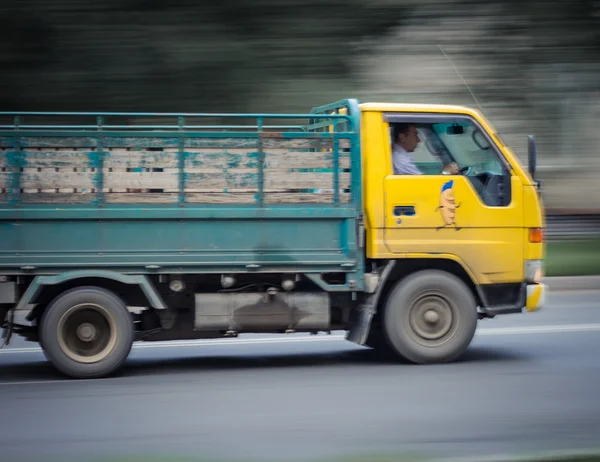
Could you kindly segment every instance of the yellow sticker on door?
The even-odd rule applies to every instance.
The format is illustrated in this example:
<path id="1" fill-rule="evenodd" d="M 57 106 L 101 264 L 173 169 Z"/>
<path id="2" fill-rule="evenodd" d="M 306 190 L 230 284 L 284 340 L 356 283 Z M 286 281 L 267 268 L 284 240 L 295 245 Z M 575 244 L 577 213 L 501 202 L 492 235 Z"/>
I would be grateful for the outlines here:
<path id="1" fill-rule="evenodd" d="M 456 210 L 461 206 L 456 204 L 453 188 L 453 180 L 444 183 L 441 189 L 439 206 L 435 211 L 440 210 L 441 216 L 444 224 L 436 229 L 438 230 L 447 227 L 455 226 L 456 231 L 460 229 L 455 220 L 456 216 Z"/>

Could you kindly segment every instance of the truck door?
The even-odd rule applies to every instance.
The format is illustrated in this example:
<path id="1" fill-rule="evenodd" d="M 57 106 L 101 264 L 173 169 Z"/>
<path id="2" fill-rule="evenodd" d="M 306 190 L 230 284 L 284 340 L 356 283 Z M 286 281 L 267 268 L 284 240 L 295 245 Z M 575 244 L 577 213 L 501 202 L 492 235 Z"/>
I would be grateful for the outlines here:
<path id="1" fill-rule="evenodd" d="M 384 179 L 385 246 L 390 253 L 408 257 L 423 254 L 447 254 L 459 259 L 483 278 L 482 284 L 522 280 L 523 238 L 522 184 L 492 138 L 475 119 L 467 115 L 457 115 L 389 113 L 384 115 L 384 135 L 388 140 L 388 172 Z M 391 128 L 397 123 L 415 123 L 421 141 L 410 155 L 421 174 L 394 174 L 392 163 L 392 143 Z M 455 161 L 462 170 L 458 175 L 441 174 L 443 166 Z"/>

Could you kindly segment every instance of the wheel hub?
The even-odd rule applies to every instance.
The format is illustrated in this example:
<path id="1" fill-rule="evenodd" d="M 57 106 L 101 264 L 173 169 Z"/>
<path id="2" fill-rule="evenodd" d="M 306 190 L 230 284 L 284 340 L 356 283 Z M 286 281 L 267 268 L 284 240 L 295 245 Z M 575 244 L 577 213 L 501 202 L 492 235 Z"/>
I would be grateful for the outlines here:
<path id="1" fill-rule="evenodd" d="M 438 322 L 440 318 L 440 315 L 434 310 L 430 310 L 425 312 L 424 317 L 425 322 L 429 324 L 434 324 Z"/>
<path id="2" fill-rule="evenodd" d="M 90 323 L 83 323 L 78 326 L 77 330 L 77 334 L 78 338 L 84 342 L 89 342 L 93 341 L 96 337 L 97 333 L 96 329 L 94 325 Z"/>
<path id="3" fill-rule="evenodd" d="M 108 356 L 116 343 L 116 329 L 111 316 L 102 306 L 91 303 L 83 303 L 72 307 L 64 314 L 59 323 L 59 344 L 64 353 L 74 361 L 91 364 L 100 361 Z"/>
<path id="4" fill-rule="evenodd" d="M 436 296 L 428 295 L 415 303 L 410 311 L 409 323 L 411 328 L 415 334 L 423 340 L 430 341 L 436 341 L 441 339 L 449 333 L 452 327 L 453 321 L 453 311 L 447 301 L 440 297 Z"/>

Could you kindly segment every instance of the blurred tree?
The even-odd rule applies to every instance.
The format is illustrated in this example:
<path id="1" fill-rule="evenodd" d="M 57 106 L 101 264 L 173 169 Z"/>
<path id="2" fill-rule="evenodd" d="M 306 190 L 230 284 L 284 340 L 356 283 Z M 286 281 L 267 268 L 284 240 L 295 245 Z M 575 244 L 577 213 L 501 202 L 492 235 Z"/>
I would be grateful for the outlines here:
<path id="1" fill-rule="evenodd" d="M 172 111 L 247 110 L 246 103 L 255 94 L 269 93 L 270 84 L 281 79 L 309 80 L 352 79 L 353 60 L 358 59 L 357 43 L 370 36 L 376 37 L 401 24 L 404 10 L 402 3 L 383 7 L 356 0 L 291 0 L 282 4 L 280 0 L 257 0 L 251 3 L 234 0 L 224 0 L 207 6 L 188 0 L 172 0 L 168 3 L 151 0 L 132 0 L 126 1 L 96 0 L 90 4 L 66 0 L 57 0 L 51 3 L 40 0 L 12 1 L 0 13 L 0 21 L 10 25 L 2 31 L 3 42 L 9 44 L 9 49 L 0 53 L 0 64 L 4 70 L 0 77 L 0 85 L 7 90 L 0 97 L 1 105 L 13 109 L 63 110 L 133 110 Z"/>

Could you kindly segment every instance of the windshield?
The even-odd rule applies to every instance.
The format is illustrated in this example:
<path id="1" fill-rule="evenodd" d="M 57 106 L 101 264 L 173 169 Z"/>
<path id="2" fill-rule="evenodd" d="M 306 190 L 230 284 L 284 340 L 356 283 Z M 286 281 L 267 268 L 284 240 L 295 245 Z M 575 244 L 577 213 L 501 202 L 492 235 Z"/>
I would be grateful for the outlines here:
<path id="1" fill-rule="evenodd" d="M 412 155 L 417 166 L 425 171 L 437 172 L 445 165 L 455 161 L 461 168 L 470 167 L 469 174 L 487 173 L 501 176 L 504 170 L 502 162 L 488 140 L 477 126 L 473 122 L 462 119 L 458 122 L 446 122 L 418 124 L 418 135 L 421 141 Z"/>
<path id="2" fill-rule="evenodd" d="M 432 124 L 432 129 L 446 149 L 458 164 L 462 167 L 469 167 L 476 172 L 487 172 L 500 175 L 503 170 L 500 160 L 487 139 L 475 124 L 471 122 L 463 122 L 459 123 L 440 123 Z"/>

